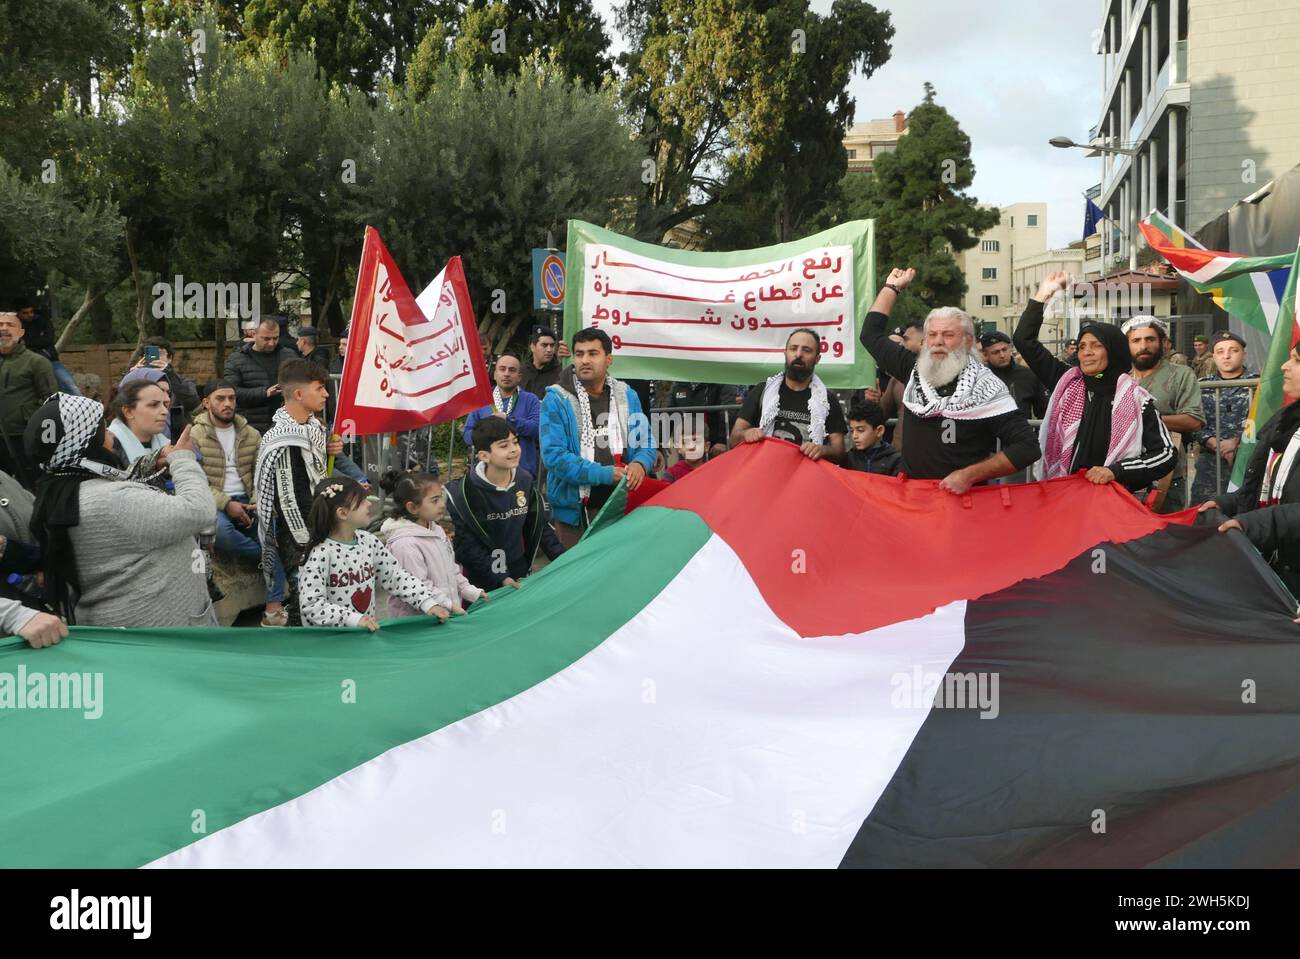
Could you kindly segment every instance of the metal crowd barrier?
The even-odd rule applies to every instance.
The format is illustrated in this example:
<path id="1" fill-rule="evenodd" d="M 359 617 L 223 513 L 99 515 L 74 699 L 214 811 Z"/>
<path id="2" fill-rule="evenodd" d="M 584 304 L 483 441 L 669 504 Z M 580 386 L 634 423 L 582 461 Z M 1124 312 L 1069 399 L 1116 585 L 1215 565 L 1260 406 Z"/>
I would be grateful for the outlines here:
<path id="1" fill-rule="evenodd" d="M 434 426 L 405 433 L 353 438 L 353 448 L 360 450 L 359 466 L 374 482 L 382 509 L 384 493 L 376 483 L 386 470 L 395 467 L 391 456 L 403 441 L 398 437 L 409 437 L 404 441 L 407 451 L 423 442 L 426 464 L 431 461 Z M 652 407 L 650 411 L 652 427 L 656 419 L 676 414 L 723 413 L 726 435 L 730 435 L 733 420 L 743 404 L 718 404 L 663 407 Z M 1260 385 L 1260 379 L 1243 377 L 1231 380 L 1200 381 L 1202 395 L 1207 391 L 1214 393 L 1216 446 L 1221 437 L 1222 421 L 1222 390 L 1246 387 L 1254 389 Z M 449 424 L 450 430 L 447 459 L 441 466 L 449 476 L 459 429 L 458 420 Z M 1223 488 L 1223 457 L 1215 456 L 1215 490 Z M 1183 508 L 1191 505 L 1191 482 L 1187 472 L 1184 468 Z M 1189 444 L 1181 448 L 1180 455 L 1190 460 Z M 1028 423 L 1036 428 L 1042 424 L 1042 419 L 1030 418 Z M 897 418 L 889 418 L 887 425 L 897 425 Z M 331 379 L 337 383 L 341 374 L 331 374 Z M 379 466 L 378 471 L 372 473 L 371 466 Z"/>
<path id="2" fill-rule="evenodd" d="M 1199 382 L 1202 394 L 1202 408 L 1208 402 L 1204 395 L 1207 391 L 1212 393 L 1215 407 L 1214 432 L 1216 447 L 1222 438 L 1223 416 L 1221 391 L 1226 389 L 1245 388 L 1257 389 L 1260 384 L 1259 377 L 1241 377 L 1231 380 L 1212 380 Z M 726 433 L 730 435 L 732 418 L 740 408 L 740 404 L 669 407 L 652 409 L 652 414 L 659 413 L 704 413 L 723 412 L 726 424 Z M 1191 506 L 1192 477 L 1189 470 L 1196 465 L 1192 461 L 1191 444 L 1185 444 L 1180 448 L 1179 455 L 1184 458 L 1183 509 Z M 1215 455 L 1215 491 L 1224 489 L 1223 476 L 1224 459 Z M 1042 423 L 1042 419 L 1030 418 L 1028 423 L 1037 429 Z M 894 426 L 899 422 L 896 417 L 887 420 L 887 425 Z M 1255 396 L 1252 391 L 1252 405 Z"/>

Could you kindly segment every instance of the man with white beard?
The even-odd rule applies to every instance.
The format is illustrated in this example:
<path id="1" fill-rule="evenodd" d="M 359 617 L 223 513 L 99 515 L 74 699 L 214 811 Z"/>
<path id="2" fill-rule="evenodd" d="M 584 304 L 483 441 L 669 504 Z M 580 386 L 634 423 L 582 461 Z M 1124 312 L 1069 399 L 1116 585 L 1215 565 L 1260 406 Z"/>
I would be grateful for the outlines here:
<path id="1" fill-rule="evenodd" d="M 902 418 L 908 440 L 903 453 L 903 473 L 913 479 L 940 479 L 940 487 L 956 494 L 965 494 L 971 487 L 1027 468 L 1041 456 L 1038 438 L 1003 382 L 974 355 L 974 323 L 964 311 L 950 307 L 932 310 L 925 320 L 923 345 L 918 356 L 888 338 L 885 330 L 896 299 L 915 277 L 915 269 L 894 269 L 881 289 L 863 326 L 860 340 L 881 368 L 905 384 Z"/>

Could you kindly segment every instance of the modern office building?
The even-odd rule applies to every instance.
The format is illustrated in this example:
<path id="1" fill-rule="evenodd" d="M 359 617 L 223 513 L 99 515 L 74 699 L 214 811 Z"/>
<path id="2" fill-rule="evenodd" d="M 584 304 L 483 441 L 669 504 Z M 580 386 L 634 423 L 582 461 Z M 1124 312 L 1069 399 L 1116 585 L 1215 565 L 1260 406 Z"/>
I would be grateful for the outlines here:
<path id="1" fill-rule="evenodd" d="M 1102 231 L 1103 273 L 1135 269 L 1144 243 L 1135 225 L 1154 208 L 1192 234 L 1240 200 L 1246 199 L 1300 160 L 1300 0 L 1103 0 L 1096 49 L 1102 60 L 1102 104 L 1098 124 L 1090 131 L 1089 144 L 1115 152 L 1097 151 L 1103 167 L 1097 203 L 1109 218 Z"/>

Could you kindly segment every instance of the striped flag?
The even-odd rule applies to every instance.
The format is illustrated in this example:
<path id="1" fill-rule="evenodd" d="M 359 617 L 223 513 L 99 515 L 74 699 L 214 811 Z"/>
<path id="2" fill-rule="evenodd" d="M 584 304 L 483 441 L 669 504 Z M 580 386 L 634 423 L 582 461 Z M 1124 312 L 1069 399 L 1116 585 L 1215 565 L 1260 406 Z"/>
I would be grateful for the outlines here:
<path id="1" fill-rule="evenodd" d="M 1158 212 L 1153 212 L 1139 226 L 1149 245 L 1164 257 L 1196 291 L 1209 295 L 1221 309 L 1268 335 L 1273 334 L 1283 295 L 1292 274 L 1292 254 L 1267 257 L 1250 257 L 1207 250 L 1192 237 L 1172 224 Z"/>
<path id="2" fill-rule="evenodd" d="M 1255 433 L 1290 400 L 1283 394 L 1281 367 L 1300 335 L 1296 319 L 1296 282 L 1300 272 L 1300 242 L 1296 253 L 1265 257 L 1250 257 L 1207 250 L 1193 238 L 1168 222 L 1156 211 L 1139 225 L 1150 246 L 1162 255 L 1199 292 L 1210 294 L 1219 307 L 1270 335 L 1270 345 L 1233 467 L 1230 488 L 1234 489 L 1241 484 L 1255 444 Z M 1281 316 L 1290 322 L 1277 322 Z"/>
<path id="3" fill-rule="evenodd" d="M 1248 462 L 1256 444 L 1255 438 L 1258 431 L 1284 406 L 1296 398 L 1285 396 L 1281 367 L 1300 340 L 1300 318 L 1297 314 L 1297 280 L 1300 276 L 1300 241 L 1287 271 L 1273 270 L 1274 274 L 1284 272 L 1288 274 L 1288 281 L 1279 298 L 1279 322 L 1275 323 L 1266 359 L 1260 373 L 1260 385 L 1256 391 L 1249 416 L 1245 425 L 1240 446 L 1235 457 L 1231 482 L 1234 489 L 1243 481 Z"/>
<path id="4" fill-rule="evenodd" d="M 949 495 L 934 483 L 845 472 L 771 439 L 726 453 L 613 522 L 598 523 L 580 544 L 524 583 L 440 627 L 421 617 L 388 623 L 378 634 L 341 630 L 120 630 L 80 627 L 50 650 L 0 644 L 1 849 L 5 866 L 1074 866 L 1300 865 L 1300 818 L 1292 814 L 1300 768 L 1300 654 L 1291 599 L 1246 540 L 1149 513 L 1117 486 L 1095 486 L 1077 477 Z M 51 674 L 102 677 L 98 719 L 51 705 Z M 31 708 L 35 676 L 45 676 L 40 708 Z"/>

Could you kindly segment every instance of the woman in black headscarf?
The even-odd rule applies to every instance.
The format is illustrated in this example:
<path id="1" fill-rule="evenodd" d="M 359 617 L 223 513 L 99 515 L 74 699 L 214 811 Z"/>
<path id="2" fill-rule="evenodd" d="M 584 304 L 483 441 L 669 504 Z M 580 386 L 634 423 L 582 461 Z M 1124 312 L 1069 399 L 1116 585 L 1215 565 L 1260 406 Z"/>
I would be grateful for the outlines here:
<path id="1" fill-rule="evenodd" d="M 158 453 L 154 466 L 166 466 L 176 487 L 175 497 L 136 479 L 119 456 L 105 446 L 104 408 L 94 399 L 58 393 L 32 415 L 23 438 L 27 454 L 44 471 L 37 484 L 30 530 L 41 545 L 48 597 L 53 607 L 69 621 L 87 625 L 130 626 L 217 625 L 206 588 L 205 565 L 193 561 L 200 554 L 195 536 L 212 524 L 215 509 L 204 473 L 196 461 L 186 429 L 175 445 Z"/>
<path id="2" fill-rule="evenodd" d="M 1080 327 L 1076 367 L 1056 359 L 1038 340 L 1047 301 L 1070 282 L 1067 273 L 1051 273 L 1026 307 L 1012 340 L 1028 366 L 1052 394 L 1039 436 L 1044 455 L 1035 472 L 1043 480 L 1085 471 L 1087 480 L 1099 484 L 1117 482 L 1134 493 L 1151 485 L 1175 468 L 1176 450 L 1151 397 L 1130 374 L 1132 363 L 1126 337 L 1114 324 L 1090 322 Z"/>

